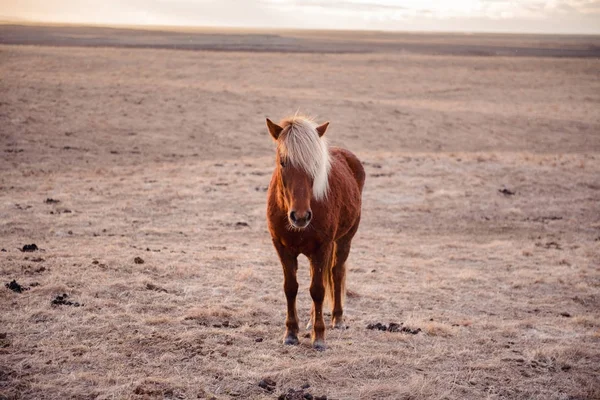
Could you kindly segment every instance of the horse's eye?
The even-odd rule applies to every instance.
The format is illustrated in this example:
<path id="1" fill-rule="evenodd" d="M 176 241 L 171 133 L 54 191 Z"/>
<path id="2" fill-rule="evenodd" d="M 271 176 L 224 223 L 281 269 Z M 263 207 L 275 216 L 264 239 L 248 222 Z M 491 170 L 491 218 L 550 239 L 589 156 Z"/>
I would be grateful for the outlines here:
<path id="1" fill-rule="evenodd" d="M 280 163 L 281 167 L 285 167 L 286 166 L 286 162 L 282 159 L 281 158 Z"/>

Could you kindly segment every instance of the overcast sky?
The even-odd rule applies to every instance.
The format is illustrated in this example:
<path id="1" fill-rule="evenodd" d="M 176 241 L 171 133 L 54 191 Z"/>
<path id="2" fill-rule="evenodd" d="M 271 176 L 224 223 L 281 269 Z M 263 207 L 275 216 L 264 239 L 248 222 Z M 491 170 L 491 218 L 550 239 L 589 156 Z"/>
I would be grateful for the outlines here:
<path id="1" fill-rule="evenodd" d="M 222 26 L 233 27 L 356 29 L 389 30 L 527 32 L 560 33 L 600 33 L 600 0 L 363 0 L 27 0 L 0 0 L 0 19 L 18 18 L 32 21 L 132 25 Z"/>

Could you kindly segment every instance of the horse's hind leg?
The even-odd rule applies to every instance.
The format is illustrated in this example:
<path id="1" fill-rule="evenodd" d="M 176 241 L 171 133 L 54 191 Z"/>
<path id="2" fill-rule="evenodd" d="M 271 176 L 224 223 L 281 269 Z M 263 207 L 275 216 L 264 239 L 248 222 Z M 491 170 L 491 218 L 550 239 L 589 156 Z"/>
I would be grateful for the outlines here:
<path id="1" fill-rule="evenodd" d="M 340 239 L 336 244 L 336 248 L 335 261 L 332 270 L 333 282 L 332 327 L 340 329 L 344 328 L 343 319 L 343 302 L 345 293 L 345 283 L 346 267 L 345 263 L 348 257 L 350 249 L 350 240 L 346 241 Z"/>
<path id="2" fill-rule="evenodd" d="M 346 326 L 343 323 L 343 303 L 345 294 L 346 262 L 350 251 L 352 239 L 358 228 L 358 221 L 350 232 L 336 242 L 336 247 L 333 269 L 332 267 L 333 287 L 332 322 L 332 328 L 342 329 Z"/>

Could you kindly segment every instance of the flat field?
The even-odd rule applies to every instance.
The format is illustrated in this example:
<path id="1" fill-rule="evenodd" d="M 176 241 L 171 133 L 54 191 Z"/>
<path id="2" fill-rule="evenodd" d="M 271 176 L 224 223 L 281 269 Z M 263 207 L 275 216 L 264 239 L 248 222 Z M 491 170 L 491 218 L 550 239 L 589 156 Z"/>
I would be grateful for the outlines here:
<path id="1" fill-rule="evenodd" d="M 272 399 L 288 392 L 288 399 L 326 395 L 328 399 L 600 399 L 600 64 L 597 37 L 289 32 L 275 33 L 194 31 L 177 33 L 86 28 L 0 26 L 0 337 L 0 399 L 128 399 L 161 398 Z M 347 331 L 327 330 L 328 351 L 315 352 L 306 337 L 295 347 L 283 346 L 285 307 L 281 270 L 265 224 L 266 190 L 274 164 L 274 146 L 265 128 L 264 117 L 276 120 L 299 109 L 330 125 L 329 143 L 350 149 L 364 162 L 367 173 L 362 222 L 348 262 Z M 301 259 L 298 307 L 302 325 L 309 318 L 308 264 Z M 417 334 L 365 329 L 368 324 L 401 323 Z M 18 293 L 3 287 L 13 280 L 31 289 Z M 199 46 L 175 50 L 184 36 Z M 23 245 L 34 243 L 40 250 L 22 253 Z"/>

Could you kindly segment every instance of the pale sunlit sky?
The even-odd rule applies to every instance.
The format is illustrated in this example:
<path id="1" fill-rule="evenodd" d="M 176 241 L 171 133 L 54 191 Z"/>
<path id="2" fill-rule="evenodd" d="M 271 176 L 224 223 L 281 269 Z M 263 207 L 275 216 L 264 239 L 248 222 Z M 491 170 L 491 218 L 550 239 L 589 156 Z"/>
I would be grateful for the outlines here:
<path id="1" fill-rule="evenodd" d="M 600 33 L 600 0 L 421 0 L 81 0 L 0 0 L 0 20 L 17 19 L 41 22 L 84 23 L 119 25 L 158 25 L 280 28 L 343 29 L 443 31 L 563 33 Z"/>

